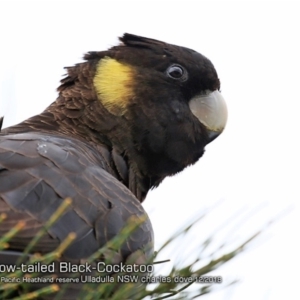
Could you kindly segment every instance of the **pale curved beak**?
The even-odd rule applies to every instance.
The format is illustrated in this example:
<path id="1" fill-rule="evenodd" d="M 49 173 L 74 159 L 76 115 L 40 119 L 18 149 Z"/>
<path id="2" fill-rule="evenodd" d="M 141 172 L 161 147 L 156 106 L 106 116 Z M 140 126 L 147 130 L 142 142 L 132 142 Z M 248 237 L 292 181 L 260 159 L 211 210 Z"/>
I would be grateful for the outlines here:
<path id="1" fill-rule="evenodd" d="M 222 133 L 226 125 L 228 113 L 227 112 L 227 106 L 225 101 L 223 97 L 219 91 L 207 91 L 206 94 L 193 97 L 189 102 L 189 106 L 192 112 L 206 128 L 210 140 L 209 143 Z"/>

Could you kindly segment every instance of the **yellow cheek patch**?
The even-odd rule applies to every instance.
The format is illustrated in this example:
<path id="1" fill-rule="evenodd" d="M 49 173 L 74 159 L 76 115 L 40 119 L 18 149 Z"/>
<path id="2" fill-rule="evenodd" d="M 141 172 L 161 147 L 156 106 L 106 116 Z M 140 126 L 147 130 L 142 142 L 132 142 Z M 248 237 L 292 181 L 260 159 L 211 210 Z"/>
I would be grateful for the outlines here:
<path id="1" fill-rule="evenodd" d="M 109 57 L 105 57 L 99 61 L 94 79 L 94 85 L 99 99 L 107 110 L 111 113 L 115 115 L 123 115 L 126 111 L 127 106 L 130 100 L 134 95 L 133 90 L 134 77 L 135 73 L 133 67 L 122 63 L 114 59 Z"/>

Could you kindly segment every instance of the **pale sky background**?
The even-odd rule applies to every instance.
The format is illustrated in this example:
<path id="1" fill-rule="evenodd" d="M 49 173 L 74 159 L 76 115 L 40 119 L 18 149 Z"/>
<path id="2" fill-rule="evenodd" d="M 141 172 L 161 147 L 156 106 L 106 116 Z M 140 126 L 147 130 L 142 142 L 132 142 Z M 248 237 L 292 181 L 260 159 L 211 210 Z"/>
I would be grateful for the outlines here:
<path id="1" fill-rule="evenodd" d="M 247 238 L 284 210 L 289 209 L 290 213 L 283 217 L 272 226 L 243 254 L 213 273 L 224 277 L 224 284 L 234 279 L 240 279 L 240 283 L 231 288 L 223 289 L 200 299 L 207 300 L 300 299 L 299 285 L 300 253 L 299 239 L 300 219 L 299 201 L 300 197 L 299 173 L 300 167 L 299 75 L 300 65 L 300 2 L 246 1 L 162 1 L 35 1 L 0 1 L 0 115 L 5 115 L 4 128 L 40 112 L 56 99 L 56 88 L 65 72 L 62 68 L 80 62 L 83 54 L 91 50 L 104 50 L 117 43 L 117 37 L 127 32 L 149 37 L 194 49 L 208 57 L 214 64 L 221 80 L 221 90 L 228 104 L 229 116 L 228 124 L 222 136 L 208 146 L 206 153 L 200 161 L 180 174 L 164 181 L 159 188 L 149 194 L 144 205 L 150 216 L 154 227 L 157 249 L 171 234 L 198 214 L 221 202 L 186 240 L 181 240 L 158 258 L 172 260 L 169 267 L 179 259 L 185 263 L 199 254 L 197 246 L 216 230 L 225 228 L 216 236 L 215 247 L 225 242 L 229 243 L 228 249 Z"/>

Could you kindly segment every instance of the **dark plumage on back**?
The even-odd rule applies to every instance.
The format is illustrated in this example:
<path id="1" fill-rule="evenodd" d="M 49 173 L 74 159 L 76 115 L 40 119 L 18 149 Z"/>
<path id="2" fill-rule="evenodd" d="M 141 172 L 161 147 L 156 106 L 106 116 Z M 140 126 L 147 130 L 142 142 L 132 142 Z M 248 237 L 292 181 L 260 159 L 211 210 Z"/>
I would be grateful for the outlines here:
<path id="1" fill-rule="evenodd" d="M 202 55 L 190 49 L 125 33 L 119 45 L 103 52 L 90 52 L 84 56 L 85 62 L 67 68 L 67 74 L 58 89 L 59 97 L 43 112 L 17 125 L 2 130 L 0 134 L 0 213 L 6 213 L 8 217 L 1 225 L 0 236 L 7 232 L 19 219 L 26 222 L 26 227 L 9 242 L 9 251 L 22 251 L 67 196 L 73 199 L 71 207 L 36 245 L 33 251 L 45 253 L 55 249 L 70 232 L 76 232 L 77 238 L 64 254 L 61 260 L 80 260 L 86 258 L 119 233 L 130 216 L 141 217 L 146 214 L 141 204 L 150 189 L 159 185 L 164 178 L 179 172 L 189 165 L 194 163 L 203 155 L 205 146 L 224 130 L 227 115 L 226 106 L 219 92 L 220 82 L 212 63 Z M 118 261 L 124 261 L 139 249 L 144 256 L 144 261 L 150 258 L 153 252 L 153 233 L 150 221 L 147 216 L 145 221 L 120 249 Z M 2 251 L 0 255 L 0 263 L 4 263 L 8 252 Z"/>

